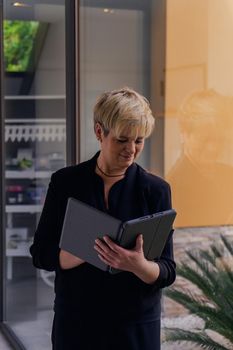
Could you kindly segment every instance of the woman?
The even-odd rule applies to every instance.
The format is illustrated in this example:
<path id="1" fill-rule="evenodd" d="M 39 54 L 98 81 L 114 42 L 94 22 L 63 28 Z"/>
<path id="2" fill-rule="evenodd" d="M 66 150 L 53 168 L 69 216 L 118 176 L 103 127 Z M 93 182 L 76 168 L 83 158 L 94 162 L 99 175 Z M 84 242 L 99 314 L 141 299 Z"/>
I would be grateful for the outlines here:
<path id="1" fill-rule="evenodd" d="M 123 221 L 171 208 L 170 187 L 164 180 L 147 172 L 134 162 L 143 150 L 145 140 L 152 132 L 154 125 L 154 119 L 147 100 L 132 89 L 125 88 L 101 94 L 94 109 L 94 128 L 96 136 L 100 143 L 100 151 L 91 159 L 80 164 L 62 169 L 52 175 L 43 210 L 31 249 L 34 265 L 39 268 L 56 271 L 54 317 L 52 336 L 53 350 L 117 350 L 121 349 L 134 350 L 160 350 L 160 309 L 161 289 L 175 281 L 175 263 L 173 259 L 172 231 L 161 256 L 157 261 L 147 261 L 143 254 L 143 240 L 141 234 L 137 238 L 135 246 L 132 250 L 123 249 L 109 239 L 106 232 L 102 242 L 97 239 L 93 246 L 102 261 L 111 266 L 125 271 L 113 275 L 98 269 L 65 251 L 59 249 L 59 242 L 67 200 L 70 196 L 76 198 Z"/>

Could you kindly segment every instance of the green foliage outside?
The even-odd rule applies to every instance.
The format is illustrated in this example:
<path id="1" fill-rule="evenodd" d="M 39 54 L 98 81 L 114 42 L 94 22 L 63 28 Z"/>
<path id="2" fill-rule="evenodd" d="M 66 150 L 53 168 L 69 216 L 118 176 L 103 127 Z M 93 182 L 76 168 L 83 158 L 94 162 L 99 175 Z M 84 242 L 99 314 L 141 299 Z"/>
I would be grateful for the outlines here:
<path id="1" fill-rule="evenodd" d="M 9 72 L 22 72 L 27 71 L 28 66 L 31 56 L 35 38 L 38 29 L 39 23 L 35 21 L 24 21 L 16 20 L 12 21 L 8 20 L 4 20 L 4 28 L 3 26 L 4 34 L 4 50 L 5 70 Z"/>
<path id="2" fill-rule="evenodd" d="M 173 342 L 186 342 L 186 349 L 190 349 L 187 344 L 194 344 L 204 349 L 215 350 L 228 350 L 233 349 L 233 244 L 231 239 L 222 236 L 220 242 L 211 245 L 210 250 L 201 250 L 197 253 L 193 252 L 187 252 L 188 260 L 179 265 L 177 271 L 178 275 L 191 283 L 186 289 L 177 287 L 168 288 L 166 295 L 170 298 L 186 308 L 193 315 L 197 316 L 204 323 L 204 327 L 201 326 L 197 329 L 165 328 L 165 335 L 166 341 Z"/>

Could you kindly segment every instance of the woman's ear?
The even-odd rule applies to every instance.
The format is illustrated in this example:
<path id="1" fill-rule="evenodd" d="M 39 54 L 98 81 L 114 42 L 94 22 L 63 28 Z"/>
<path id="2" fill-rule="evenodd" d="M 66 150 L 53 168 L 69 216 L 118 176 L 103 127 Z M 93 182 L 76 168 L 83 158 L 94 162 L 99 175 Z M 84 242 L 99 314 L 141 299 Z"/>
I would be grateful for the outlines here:
<path id="1" fill-rule="evenodd" d="M 97 122 L 95 125 L 94 129 L 95 131 L 96 136 L 98 141 L 102 142 L 102 133 L 103 133 L 101 125 Z"/>

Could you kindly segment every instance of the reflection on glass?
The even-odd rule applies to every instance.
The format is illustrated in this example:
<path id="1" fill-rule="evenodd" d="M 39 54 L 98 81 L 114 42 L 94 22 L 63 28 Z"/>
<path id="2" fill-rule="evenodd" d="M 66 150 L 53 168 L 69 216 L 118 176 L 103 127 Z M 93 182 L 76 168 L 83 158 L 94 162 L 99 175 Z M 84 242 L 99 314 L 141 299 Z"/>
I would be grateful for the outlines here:
<path id="1" fill-rule="evenodd" d="M 225 157 L 230 150 L 227 140 L 229 133 L 232 133 L 232 117 L 233 109 L 232 98 L 220 94 L 212 90 L 206 90 L 193 93 L 184 100 L 179 110 L 179 121 L 180 131 L 183 149 L 180 157 L 167 175 L 167 178 L 172 187 L 173 195 L 173 205 L 176 209 L 178 213 L 176 224 L 178 227 L 187 226 L 201 226 L 228 225 L 233 223 L 233 167 L 229 157 Z"/>
<path id="2" fill-rule="evenodd" d="M 65 77 L 65 2 L 60 1 L 51 3 L 37 1 L 31 8 L 12 8 L 6 0 L 4 10 L 4 60 L 5 74 L 4 78 L 5 98 L 5 146 L 6 209 L 6 306 L 6 320 L 26 348 L 32 350 L 51 349 L 50 335 L 47 330 L 51 328 L 53 297 L 53 284 L 54 274 L 43 271 L 36 271 L 32 264 L 29 250 L 45 197 L 51 173 L 64 166 L 66 162 Z M 35 342 L 35 337 L 39 338 L 40 342 Z"/>
<path id="3" fill-rule="evenodd" d="M 4 26 L 4 52 L 5 70 L 8 72 L 23 72 L 28 70 L 29 61 L 32 57 L 33 53 L 33 46 L 39 26 L 39 21 L 27 21 L 13 20 L 15 21 L 8 20 L 4 20 L 3 24 Z"/>

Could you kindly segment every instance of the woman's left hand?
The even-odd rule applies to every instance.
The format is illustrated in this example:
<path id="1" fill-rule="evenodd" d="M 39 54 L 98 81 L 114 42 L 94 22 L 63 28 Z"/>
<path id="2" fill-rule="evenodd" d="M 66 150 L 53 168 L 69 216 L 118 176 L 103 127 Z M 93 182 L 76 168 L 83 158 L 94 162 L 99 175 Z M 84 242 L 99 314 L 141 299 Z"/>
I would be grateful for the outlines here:
<path id="1" fill-rule="evenodd" d="M 142 265 L 145 259 L 143 252 L 143 242 L 142 235 L 139 235 L 137 238 L 135 247 L 131 250 L 125 249 L 116 244 L 107 236 L 103 236 L 103 241 L 99 239 L 96 240 L 94 248 L 96 249 L 99 254 L 99 258 L 106 264 L 114 268 L 123 270 L 133 272 L 136 266 Z"/>
<path id="2" fill-rule="evenodd" d="M 106 264 L 114 268 L 134 273 L 136 275 L 146 283 L 152 283 L 158 278 L 159 272 L 159 268 L 158 264 L 148 260 L 144 257 L 143 248 L 143 238 L 141 234 L 139 234 L 136 240 L 136 243 L 134 249 L 126 249 L 120 246 L 115 243 L 107 236 L 103 236 L 103 241 L 99 239 L 96 239 L 94 248 L 98 253 L 99 258 Z"/>

